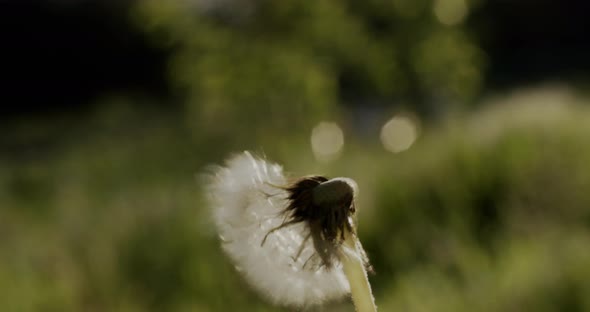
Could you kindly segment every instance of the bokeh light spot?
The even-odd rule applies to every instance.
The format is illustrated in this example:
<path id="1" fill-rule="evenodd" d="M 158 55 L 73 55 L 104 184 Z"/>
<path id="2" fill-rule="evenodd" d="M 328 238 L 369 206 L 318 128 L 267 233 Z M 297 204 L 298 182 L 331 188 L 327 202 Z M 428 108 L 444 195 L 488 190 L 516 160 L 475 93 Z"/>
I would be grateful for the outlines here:
<path id="1" fill-rule="evenodd" d="M 329 161 L 338 158 L 342 150 L 344 142 L 344 136 L 342 130 L 336 123 L 330 122 L 321 122 L 313 128 L 311 136 L 311 144 L 313 153 L 316 159 L 322 161 Z"/>
<path id="2" fill-rule="evenodd" d="M 381 133 L 381 140 L 384 148 L 391 152 L 396 153 L 404 151 L 411 147 L 411 146 L 415 141 L 418 135 L 418 127 L 417 120 L 411 117 L 402 115 L 392 117 L 382 128 Z"/>
<path id="3" fill-rule="evenodd" d="M 468 13 L 468 8 L 467 3 L 463 0 L 436 0 L 433 7 L 434 13 L 439 22 L 445 25 L 451 26 L 459 24 L 463 22 Z"/>

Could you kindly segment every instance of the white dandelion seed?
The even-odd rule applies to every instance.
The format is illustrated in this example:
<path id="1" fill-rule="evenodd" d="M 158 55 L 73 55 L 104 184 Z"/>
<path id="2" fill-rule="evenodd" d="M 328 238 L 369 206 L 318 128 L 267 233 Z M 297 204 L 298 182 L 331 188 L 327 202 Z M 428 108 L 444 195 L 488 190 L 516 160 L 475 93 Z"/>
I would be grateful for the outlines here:
<path id="1" fill-rule="evenodd" d="M 297 307 L 306 307 L 341 298 L 351 292 L 357 311 L 376 311 L 366 275 L 367 258 L 357 237 L 352 217 L 355 211 L 354 200 L 356 185 L 353 180 L 346 178 L 329 179 L 319 176 L 305 177 L 291 183 L 284 177 L 281 166 L 268 163 L 245 152 L 228 159 L 225 167 L 217 168 L 208 188 L 214 218 L 224 250 L 237 269 L 254 289 L 275 304 Z"/>

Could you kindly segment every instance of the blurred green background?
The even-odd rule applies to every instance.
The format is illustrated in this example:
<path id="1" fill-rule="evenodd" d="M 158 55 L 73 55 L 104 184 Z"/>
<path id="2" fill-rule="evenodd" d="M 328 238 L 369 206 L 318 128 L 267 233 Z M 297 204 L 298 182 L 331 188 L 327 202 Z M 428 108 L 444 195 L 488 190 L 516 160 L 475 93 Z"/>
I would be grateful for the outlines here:
<path id="1" fill-rule="evenodd" d="M 211 164 L 220 164 L 230 153 L 247 149 L 280 163 L 294 176 L 314 173 L 355 178 L 359 184 L 359 232 L 377 274 L 370 277 L 380 311 L 590 311 L 590 111 L 588 91 L 590 41 L 586 37 L 588 5 L 582 0 L 561 4 L 548 1 L 440 0 L 298 1 L 239 0 L 41 1 L 26 3 L 2 1 L 3 39 L 3 81 L 0 147 L 0 306 L 2 311 L 287 311 L 267 304 L 249 289 L 221 252 L 198 176 Z M 346 300 L 317 309 L 323 311 L 354 311 Z"/>

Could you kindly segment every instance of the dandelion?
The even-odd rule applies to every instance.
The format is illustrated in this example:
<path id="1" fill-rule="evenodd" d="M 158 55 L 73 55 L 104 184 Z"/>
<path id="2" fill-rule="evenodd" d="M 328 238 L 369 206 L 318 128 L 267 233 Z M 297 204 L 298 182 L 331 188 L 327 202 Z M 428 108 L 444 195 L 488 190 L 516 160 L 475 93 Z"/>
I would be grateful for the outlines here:
<path id="1" fill-rule="evenodd" d="M 304 308 L 351 295 L 358 312 L 376 311 L 366 273 L 370 268 L 367 257 L 357 236 L 354 220 L 355 210 L 356 183 L 348 178 L 329 179 L 322 176 L 308 176 L 291 181 L 287 181 L 280 166 L 255 157 L 247 151 L 229 159 L 224 167 L 217 167 L 208 186 L 214 218 L 223 248 L 235 267 L 255 290 L 275 304 L 300 308 Z"/>

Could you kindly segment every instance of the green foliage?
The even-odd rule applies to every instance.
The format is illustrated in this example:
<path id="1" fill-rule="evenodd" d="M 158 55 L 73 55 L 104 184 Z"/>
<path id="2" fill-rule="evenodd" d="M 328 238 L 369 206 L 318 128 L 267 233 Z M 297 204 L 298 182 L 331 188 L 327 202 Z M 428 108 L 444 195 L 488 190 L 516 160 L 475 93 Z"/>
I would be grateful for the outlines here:
<path id="1" fill-rule="evenodd" d="M 436 19 L 431 1 L 316 1 L 306 2 L 290 1 L 143 1 L 138 4 L 136 20 L 152 36 L 174 51 L 169 74 L 188 99 L 187 109 L 189 122 L 196 132 L 206 131 L 225 139 L 243 140 L 238 135 L 251 129 L 260 134 L 268 126 L 286 136 L 302 130 L 336 112 L 336 104 L 377 99 L 387 105 L 401 98 L 411 103 L 425 99 L 438 98 L 441 106 L 451 106 L 452 102 L 470 100 L 479 90 L 484 59 L 483 55 L 460 24 L 447 27 Z M 449 107 L 439 107 L 436 111 L 443 111 Z"/>
<path id="2" fill-rule="evenodd" d="M 589 130 L 590 112 L 577 106 L 545 105 L 538 100 L 553 97 L 549 92 L 522 100 L 503 99 L 486 110 L 436 128 L 425 128 L 421 139 L 409 151 L 391 155 L 379 147 L 350 139 L 344 157 L 326 166 L 313 162 L 305 145 L 292 146 L 280 157 L 273 157 L 299 174 L 314 172 L 355 177 L 361 188 L 359 207 L 359 231 L 377 274 L 370 277 L 381 311 L 519 311 L 530 308 L 542 311 L 586 311 L 590 305 L 586 295 L 590 289 L 589 221 L 590 151 L 585 142 Z M 250 290 L 220 250 L 196 174 L 228 152 L 223 145 L 211 145 L 207 152 L 177 120 L 183 117 L 157 112 L 132 113 L 132 108 L 97 114 L 77 126 L 78 130 L 60 139 L 61 145 L 37 151 L 36 157 L 3 157 L 0 163 L 0 226 L 3 235 L 0 250 L 0 298 L 6 311 L 54 310 L 59 311 L 101 310 L 116 311 L 227 311 L 275 311 L 283 309 L 270 306 Z M 347 302 L 326 307 L 330 310 L 351 311 L 351 305 Z M 553 103 L 576 102 L 570 98 L 554 97 Z"/>
<path id="3" fill-rule="evenodd" d="M 119 98 L 105 99 L 102 108 L 84 117 L 45 122 L 33 119 L 2 126 L 0 173 L 0 298 L 3 311 L 280 311 L 253 294 L 221 252 L 205 202 L 201 181 L 194 176 L 242 147 L 266 154 L 296 175 L 315 173 L 353 177 L 360 185 L 359 231 L 377 274 L 370 277 L 380 311 L 590 311 L 590 248 L 590 178 L 588 137 L 590 113 L 577 102 L 587 102 L 552 90 L 529 96 L 518 95 L 487 104 L 488 109 L 435 124 L 424 124 L 420 138 L 408 151 L 392 155 L 376 144 L 377 138 L 360 137 L 357 125 L 344 125 L 345 145 L 342 157 L 328 164 L 315 161 L 309 147 L 310 128 L 321 120 L 336 120 L 354 114 L 342 102 L 361 109 L 372 99 L 388 104 L 401 99 L 420 112 L 419 99 L 447 110 L 451 102 L 471 100 L 479 91 L 485 58 L 461 21 L 478 1 L 447 0 L 339 1 L 170 1 L 138 0 L 134 18 L 155 41 L 173 50 L 169 74 L 186 106 L 179 112 L 142 109 Z M 347 302 L 326 307 L 329 311 L 351 311 L 351 305 Z"/>
<path id="4" fill-rule="evenodd" d="M 582 143 L 587 135 L 589 116 L 586 110 L 572 110 L 564 102 L 547 105 L 533 98 L 527 103 L 515 103 L 518 107 L 505 106 L 487 114 L 480 113 L 466 123 L 428 138 L 407 157 L 383 164 L 376 193 L 377 220 L 389 220 L 372 224 L 367 234 L 366 248 L 374 260 L 378 274 L 375 278 L 377 289 L 387 289 L 380 294 L 389 299 L 385 310 L 468 311 L 516 311 L 532 308 L 543 311 L 587 311 L 590 305 L 582 294 L 589 292 L 590 269 L 584 264 L 589 260 L 590 254 L 583 246 L 589 241 L 590 196 L 587 191 L 590 181 L 587 165 L 590 149 Z"/>

